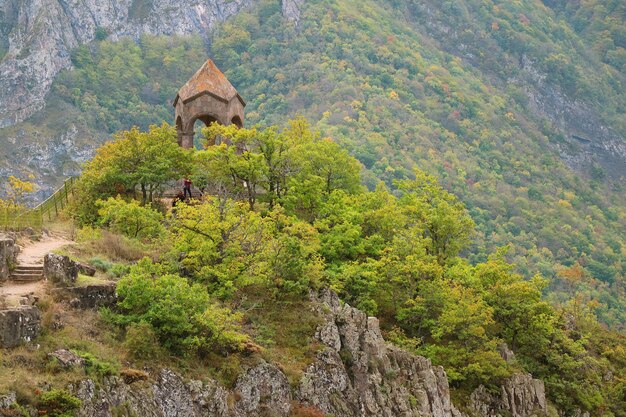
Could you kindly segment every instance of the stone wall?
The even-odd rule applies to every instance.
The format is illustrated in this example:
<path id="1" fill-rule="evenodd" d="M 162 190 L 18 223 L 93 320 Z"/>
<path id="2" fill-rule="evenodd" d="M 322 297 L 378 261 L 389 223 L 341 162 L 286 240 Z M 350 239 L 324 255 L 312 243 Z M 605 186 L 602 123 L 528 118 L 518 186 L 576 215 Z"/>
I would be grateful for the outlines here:
<path id="1" fill-rule="evenodd" d="M 53 293 L 61 299 L 69 302 L 72 307 L 83 309 L 90 309 L 102 307 L 109 307 L 114 305 L 117 301 L 116 284 L 112 282 L 112 283 L 97 285 L 89 285 L 81 287 L 58 288 L 53 290 Z"/>

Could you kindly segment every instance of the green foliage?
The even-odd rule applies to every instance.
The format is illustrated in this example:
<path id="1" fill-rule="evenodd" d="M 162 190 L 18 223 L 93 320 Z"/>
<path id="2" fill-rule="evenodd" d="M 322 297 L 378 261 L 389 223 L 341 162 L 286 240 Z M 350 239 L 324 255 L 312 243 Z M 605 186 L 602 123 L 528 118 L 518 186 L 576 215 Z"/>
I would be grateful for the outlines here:
<path id="1" fill-rule="evenodd" d="M 247 204 L 227 199 L 211 198 L 199 205 L 177 204 L 175 215 L 171 220 L 172 246 L 176 254 L 184 254 L 181 264 L 197 281 L 207 286 L 212 294 L 221 297 L 228 297 L 239 288 L 249 285 L 271 283 L 278 288 L 299 292 L 316 286 L 321 274 L 322 262 L 316 252 L 319 245 L 316 230 L 306 223 L 285 215 L 281 207 L 276 207 L 265 217 L 248 209 Z"/>
<path id="2" fill-rule="evenodd" d="M 412 218 L 412 222 L 420 223 L 424 226 L 423 237 L 427 242 L 427 253 L 436 257 L 439 263 L 443 265 L 452 257 L 456 256 L 469 245 L 471 233 L 473 232 L 475 225 L 462 203 L 458 201 L 456 197 L 440 187 L 435 178 L 418 170 L 414 170 L 415 179 L 399 181 L 398 188 L 406 194 L 400 203 L 406 208 L 408 216 Z"/>
<path id="3" fill-rule="evenodd" d="M 625 133 L 623 78 L 584 51 L 584 42 L 573 30 L 536 2 L 500 2 L 467 0 L 451 6 L 449 2 L 429 2 L 432 14 L 424 14 L 417 2 L 389 2 L 387 8 L 368 0 L 357 7 L 346 1 L 329 0 L 308 4 L 296 31 L 284 23 L 279 13 L 261 18 L 261 10 L 272 10 L 268 1 L 259 6 L 258 13 L 240 14 L 218 32 L 211 50 L 217 63 L 248 100 L 247 123 L 274 124 L 300 112 L 316 122 L 314 128 L 339 143 L 365 166 L 363 181 L 372 190 L 381 179 L 392 189 L 394 180 L 413 179 L 413 165 L 438 178 L 443 187 L 464 202 L 478 228 L 468 249 L 472 263 L 486 262 L 488 253 L 511 243 L 507 257 L 528 280 L 538 273 L 549 278 L 554 301 L 561 301 L 580 291 L 590 298 L 605 300 L 598 311 L 604 321 L 618 328 L 626 321 L 625 298 L 610 295 L 621 291 L 625 274 L 624 239 L 617 231 L 625 228 L 624 197 L 602 184 L 600 171 L 591 173 L 600 180 L 587 180 L 576 175 L 560 161 L 565 139 L 558 128 L 531 116 L 525 94 L 528 70 L 545 73 L 547 83 L 573 100 L 581 100 L 598 109 L 604 122 Z M 287 196 L 283 203 L 290 211 L 296 208 L 312 218 L 319 207 L 320 183 L 300 179 L 296 185 L 302 195 Z M 582 257 L 590 273 L 575 285 L 567 285 L 556 275 L 561 266 L 573 266 Z M 251 42 L 250 48 L 240 53 L 225 47 L 233 35 L 236 39 L 245 29 Z M 619 15 L 621 8 L 614 5 L 596 12 L 608 16 Z M 450 39 L 450 32 L 437 27 L 463 28 L 460 36 Z M 614 30 L 619 19 L 609 18 Z M 561 8 L 588 8 L 572 4 Z M 398 15 L 411 17 L 398 23 Z M 360 45 L 349 50 L 344 45 Z M 520 80 L 511 86 L 510 79 Z"/>
<path id="4" fill-rule="evenodd" d="M 558 12 L 558 16 L 570 22 L 574 30 L 590 43 L 594 51 L 602 61 L 612 66 L 623 74 L 626 69 L 626 31 L 623 24 L 624 16 L 626 12 L 626 5 L 623 1 L 615 0 L 600 2 L 596 1 L 574 2 L 545 1 L 545 3 Z"/>
<path id="5" fill-rule="evenodd" d="M 100 216 L 120 232 L 139 237 L 132 218 L 151 218 L 162 231 L 152 236 L 161 248 L 157 263 L 146 258 L 122 273 L 117 290 L 121 299 L 115 309 L 104 312 L 107 319 L 125 329 L 125 346 L 136 361 L 161 356 L 162 348 L 176 355 L 213 360 L 214 352 L 229 353 L 255 348 L 251 338 L 269 350 L 261 354 L 282 364 L 295 382 L 314 354 L 310 337 L 317 325 L 316 317 L 301 320 L 294 317 L 308 292 L 326 284 L 336 290 L 345 301 L 379 317 L 392 341 L 445 367 L 452 387 L 468 392 L 482 383 L 492 388 L 512 373 L 524 369 L 545 380 L 551 400 L 562 410 L 580 409 L 596 413 L 604 409 L 619 410 L 626 366 L 625 341 L 600 327 L 589 308 L 574 304 L 556 308 L 541 298 L 548 281 L 537 275 L 527 280 L 507 259 L 510 248 L 499 249 L 478 263 L 462 256 L 471 249 L 476 227 L 463 203 L 432 176 L 414 167 L 411 179 L 395 180 L 391 190 L 382 181 L 370 192 L 359 185 L 359 163 L 313 131 L 300 116 L 283 129 L 238 129 L 213 125 L 204 130 L 207 144 L 219 138 L 225 142 L 193 153 L 191 165 L 195 181 L 211 192 L 188 204 L 180 202 L 169 212 L 166 222 L 150 208 L 114 197 L 102 202 Z M 243 359 L 233 354 L 221 362 L 219 377 L 233 383 Z M 561 278 L 575 283 L 587 273 L 581 265 L 559 270 Z M 516 352 L 516 363 L 504 362 L 498 350 L 505 343 Z M 85 228 L 81 233 L 89 239 L 102 239 L 108 232 Z M 595 370 L 616 375 L 614 381 L 600 378 Z M 293 204 L 293 195 L 314 205 Z M 354 359 L 342 351 L 342 359 L 347 363 Z M 342 164 L 330 164 L 333 154 Z M 94 365 L 97 373 L 105 372 Z"/>
<path id="6" fill-rule="evenodd" d="M 320 202 L 334 190 L 339 189 L 354 193 L 360 189 L 359 173 L 361 165 L 336 143 L 329 139 L 320 139 L 318 134 L 311 132 L 308 122 L 300 117 L 291 121 L 289 126 L 279 134 L 274 127 L 263 130 L 238 128 L 234 125 L 226 126 L 215 124 L 203 130 L 208 145 L 214 144 L 217 138 L 221 138 L 223 142 L 220 146 L 210 146 L 204 151 L 197 153 L 196 158 L 198 164 L 195 177 L 197 182 L 210 189 L 225 187 L 229 190 L 231 195 L 245 195 L 252 210 L 257 200 L 259 187 L 265 190 L 263 198 L 271 208 L 279 202 L 291 211 L 298 211 L 301 216 L 310 219 L 314 217 Z"/>
<path id="7" fill-rule="evenodd" d="M 186 279 L 168 272 L 163 265 L 153 264 L 147 257 L 133 267 L 127 275 L 118 282 L 117 292 L 122 299 L 118 304 L 119 313 L 109 313 L 111 320 L 123 326 L 142 323 L 150 325 L 162 346 L 178 354 L 186 354 L 198 352 L 206 352 L 216 349 L 224 351 L 240 350 L 249 338 L 239 331 L 240 314 L 234 313 L 227 308 L 212 302 L 205 288 L 197 284 L 190 285 Z"/>
<path id="8" fill-rule="evenodd" d="M 141 37 L 139 44 L 128 37 L 117 42 L 104 41 L 89 45 L 84 45 L 72 51 L 72 62 L 75 68 L 62 74 L 53 89 L 54 94 L 77 107 L 82 113 L 82 120 L 102 131 L 111 133 L 134 126 L 146 129 L 152 124 L 171 119 L 171 101 L 179 89 L 195 71 L 204 63 L 206 52 L 200 37 L 156 37 L 147 35 Z M 106 36 L 105 32 L 97 30 L 96 35 Z"/>
<path id="9" fill-rule="evenodd" d="M 574 173 L 561 160 L 560 153 L 577 147 L 558 127 L 532 114 L 525 91 L 535 88 L 533 73 L 545 75 L 545 91 L 562 92 L 566 100 L 584 103 L 602 122 L 624 137 L 624 78 L 618 70 L 623 55 L 622 5 L 618 0 L 577 2 L 545 1 L 555 12 L 535 1 L 501 2 L 470 0 L 428 3 L 430 12 L 425 15 L 420 2 L 362 1 L 359 6 L 343 0 L 324 0 L 306 5 L 297 29 L 282 18 L 277 0 L 264 0 L 218 28 L 212 38 L 211 55 L 247 101 L 246 122 L 263 126 L 281 123 L 298 112 L 316 121 L 314 138 L 330 137 L 364 165 L 363 182 L 372 190 L 381 179 L 392 189 L 394 180 L 412 179 L 414 165 L 439 179 L 443 187 L 463 200 L 478 227 L 468 256 L 473 263 L 484 262 L 496 248 L 512 244 L 507 257 L 528 280 L 539 272 L 551 280 L 547 292 L 558 303 L 578 292 L 602 302 L 597 311 L 603 321 L 619 329 L 626 321 L 626 303 L 623 296 L 624 266 L 624 193 L 603 183 L 606 173 L 592 168 L 590 181 Z M 204 61 L 208 53 L 200 38 L 158 37 L 144 36 L 137 44 L 126 38 L 118 43 L 105 41 L 78 48 L 71 54 L 75 69 L 64 73 L 55 83 L 51 96 L 59 106 L 47 106 L 45 122 L 31 125 L 34 130 L 80 121 L 92 132 L 109 132 L 171 120 L 171 101 L 178 89 Z M 324 197 L 322 181 L 307 177 L 292 180 L 293 192 L 281 205 L 312 220 Z M 260 153 L 271 158 L 268 186 L 251 177 L 258 190 L 277 184 L 282 188 L 266 194 L 252 195 L 252 204 L 283 192 L 280 173 L 291 164 L 284 154 L 292 144 L 270 136 Z M 258 156 L 247 161 L 235 155 L 237 174 L 243 178 L 263 167 Z M 587 271 L 576 284 L 562 280 L 557 271 L 580 262 Z M 145 2 L 132 2 L 138 19 L 144 15 Z M 231 180 L 239 194 L 254 190 Z M 213 171 L 198 170 L 198 180 L 212 176 Z M 85 218 L 93 222 L 97 214 L 94 206 Z"/>
<path id="10" fill-rule="evenodd" d="M 90 353 L 86 352 L 74 352 L 84 360 L 85 369 L 88 375 L 96 377 L 101 378 L 108 376 L 115 375 L 118 373 L 118 366 L 112 363 L 98 359 L 98 358 Z"/>
<path id="11" fill-rule="evenodd" d="M 99 208 L 98 212 L 101 224 L 106 225 L 115 231 L 131 238 L 137 238 L 141 239 L 150 238 L 155 238 L 164 233 L 163 222 L 164 218 L 162 214 L 147 206 L 141 206 L 138 201 L 134 200 L 126 202 L 119 196 L 115 198 L 110 197 L 107 201 L 99 200 L 96 203 Z"/>
<path id="12" fill-rule="evenodd" d="M 177 145 L 177 135 L 175 129 L 165 124 L 158 126 L 154 125 L 146 132 L 141 132 L 136 128 L 116 134 L 114 140 L 99 148 L 94 158 L 86 164 L 77 186 L 77 194 L 75 200 L 74 215 L 81 224 L 93 223 L 98 219 L 97 208 L 97 200 L 125 193 L 134 197 L 137 190 L 141 192 L 142 205 L 153 202 L 154 197 L 168 181 L 180 179 L 191 171 L 190 154 Z"/>
<path id="13" fill-rule="evenodd" d="M 143 322 L 133 323 L 127 326 L 124 345 L 129 351 L 131 357 L 137 360 L 158 360 L 162 354 L 159 347 L 159 342 L 155 332 L 150 324 Z"/>
<path id="14" fill-rule="evenodd" d="M 42 393 L 38 401 L 37 407 L 39 414 L 45 417 L 72 417 L 82 404 L 81 400 L 72 395 L 65 390 L 53 389 Z"/>

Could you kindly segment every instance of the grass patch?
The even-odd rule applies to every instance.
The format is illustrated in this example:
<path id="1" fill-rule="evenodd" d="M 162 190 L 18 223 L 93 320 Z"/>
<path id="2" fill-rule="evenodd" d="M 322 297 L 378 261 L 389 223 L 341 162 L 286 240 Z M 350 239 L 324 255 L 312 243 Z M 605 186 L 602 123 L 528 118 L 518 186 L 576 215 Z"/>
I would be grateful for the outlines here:
<path id="1" fill-rule="evenodd" d="M 39 304 L 42 311 L 42 333 L 34 343 L 21 346 L 17 348 L 0 350 L 0 390 L 0 394 L 12 391 L 16 392 L 20 404 L 35 405 L 40 387 L 48 385 L 61 389 L 85 379 L 89 376 L 96 377 L 109 374 L 121 368 L 120 364 L 126 361 L 125 354 L 112 329 L 101 320 L 97 312 L 88 310 L 78 313 L 52 301 L 48 298 L 43 298 Z M 62 367 L 47 355 L 59 349 L 68 349 L 79 353 L 90 359 L 90 366 L 68 368 Z"/>
<path id="2" fill-rule="evenodd" d="M 240 310 L 244 310 L 246 319 L 250 326 L 249 330 L 256 342 L 263 347 L 262 355 L 268 362 L 277 364 L 286 375 L 293 385 L 298 383 L 304 371 L 314 360 L 316 353 L 320 350 L 321 346 L 314 338 L 316 330 L 322 322 L 322 318 L 312 310 L 310 301 L 305 296 L 284 296 L 277 300 L 271 291 L 262 287 L 248 287 L 240 293 Z"/>
<path id="3" fill-rule="evenodd" d="M 83 287 L 91 285 L 102 285 L 111 282 L 107 280 L 97 276 L 92 277 L 81 274 L 79 274 L 76 281 L 76 285 L 80 287 Z"/>

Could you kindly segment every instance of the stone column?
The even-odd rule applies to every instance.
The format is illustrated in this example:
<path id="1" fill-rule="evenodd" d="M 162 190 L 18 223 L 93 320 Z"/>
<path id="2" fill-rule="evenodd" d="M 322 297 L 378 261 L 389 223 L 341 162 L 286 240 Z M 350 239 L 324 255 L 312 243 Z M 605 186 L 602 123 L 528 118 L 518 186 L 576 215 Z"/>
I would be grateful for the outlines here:
<path id="1" fill-rule="evenodd" d="M 189 149 L 193 148 L 194 144 L 194 133 L 193 131 L 189 133 L 183 133 L 181 136 L 181 141 L 180 145 L 185 149 Z"/>

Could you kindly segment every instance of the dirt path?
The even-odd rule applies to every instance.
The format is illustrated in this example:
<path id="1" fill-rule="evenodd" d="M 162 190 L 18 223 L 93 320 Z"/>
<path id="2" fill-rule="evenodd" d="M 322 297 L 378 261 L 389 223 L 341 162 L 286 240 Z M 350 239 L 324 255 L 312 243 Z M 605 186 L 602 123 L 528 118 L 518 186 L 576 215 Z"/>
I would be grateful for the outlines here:
<path id="1" fill-rule="evenodd" d="M 27 244 L 22 248 L 17 260 L 19 265 L 42 265 L 44 256 L 52 251 L 73 242 L 61 237 L 47 236 L 38 241 Z"/>
<path id="2" fill-rule="evenodd" d="M 55 236 L 47 236 L 38 241 L 30 242 L 22 246 L 20 254 L 18 256 L 18 265 L 42 265 L 44 256 L 53 251 L 72 242 L 64 238 Z M 31 282 L 14 282 L 10 281 L 0 284 L 0 308 L 11 307 L 17 306 L 21 297 L 29 294 L 40 295 L 44 292 L 46 280 Z"/>

